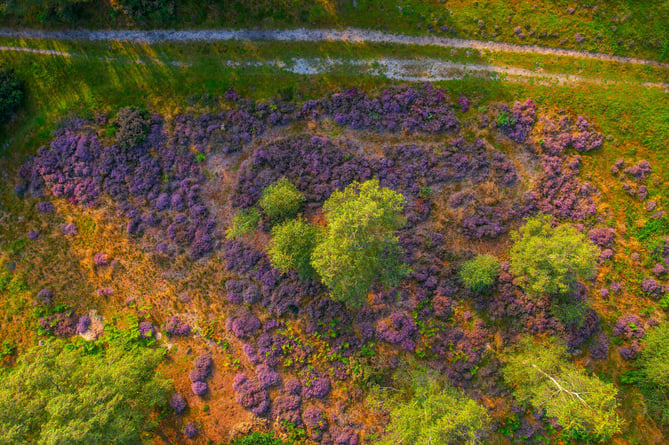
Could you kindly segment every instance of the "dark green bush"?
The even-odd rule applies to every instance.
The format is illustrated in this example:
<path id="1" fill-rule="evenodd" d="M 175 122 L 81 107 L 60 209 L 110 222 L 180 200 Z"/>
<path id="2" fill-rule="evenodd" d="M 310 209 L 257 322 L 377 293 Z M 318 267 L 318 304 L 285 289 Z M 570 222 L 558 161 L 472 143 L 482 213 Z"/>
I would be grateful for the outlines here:
<path id="1" fill-rule="evenodd" d="M 24 94 L 23 89 L 23 83 L 15 74 L 14 70 L 9 68 L 0 69 L 0 123 L 8 121 L 22 102 Z"/>
<path id="2" fill-rule="evenodd" d="M 143 21 L 148 19 L 161 22 L 168 21 L 174 17 L 176 4 L 175 0 L 119 0 L 118 4 L 122 12 L 130 18 Z"/>

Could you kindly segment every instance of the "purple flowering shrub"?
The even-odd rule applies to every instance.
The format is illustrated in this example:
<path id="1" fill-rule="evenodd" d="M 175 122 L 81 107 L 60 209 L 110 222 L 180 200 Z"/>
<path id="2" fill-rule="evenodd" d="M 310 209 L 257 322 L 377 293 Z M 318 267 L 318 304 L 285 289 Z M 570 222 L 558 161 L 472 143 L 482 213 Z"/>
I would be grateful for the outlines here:
<path id="1" fill-rule="evenodd" d="M 255 380 L 249 380 L 246 375 L 242 373 L 238 373 L 235 377 L 233 383 L 233 389 L 237 394 L 236 400 L 243 407 L 252 411 L 254 415 L 261 416 L 266 413 L 270 405 L 269 395 L 266 390 L 261 388 Z"/>
<path id="2" fill-rule="evenodd" d="M 294 426 L 298 427 L 302 427 L 302 421 L 300 413 L 301 398 L 299 396 L 288 394 L 282 394 L 272 400 L 271 405 L 270 418 L 280 424 L 289 423 Z"/>
<path id="3" fill-rule="evenodd" d="M 141 337 L 144 338 L 152 338 L 155 334 L 155 329 L 151 322 L 144 321 L 139 323 L 138 328 Z"/>
<path id="4" fill-rule="evenodd" d="M 251 336 L 260 329 L 261 325 L 260 321 L 251 311 L 244 311 L 237 315 L 229 317 L 226 323 L 226 329 L 231 332 L 238 338 L 245 339 Z"/>
<path id="5" fill-rule="evenodd" d="M 400 345 L 403 349 L 411 351 L 415 348 L 415 343 L 411 337 L 417 330 L 416 325 L 412 319 L 403 313 L 392 313 L 389 317 L 378 322 L 376 328 L 376 332 L 379 338 L 392 344 Z"/>
<path id="6" fill-rule="evenodd" d="M 615 236 L 615 230 L 610 228 L 595 228 L 597 229 L 592 229 L 588 232 L 588 236 L 592 242 L 602 248 L 611 248 L 613 244 Z"/>
<path id="7" fill-rule="evenodd" d="M 185 427 L 184 430 L 184 435 L 189 439 L 194 439 L 198 434 L 198 430 L 196 425 L 192 422 L 188 422 Z"/>
<path id="8" fill-rule="evenodd" d="M 168 319 L 165 325 L 165 332 L 170 336 L 186 336 L 190 335 L 191 331 L 190 326 L 186 323 L 182 321 L 175 315 Z"/>
<path id="9" fill-rule="evenodd" d="M 642 279 L 641 284 L 641 290 L 645 293 L 654 298 L 660 298 L 665 291 L 663 286 L 653 278 L 649 278 Z"/>
<path id="10" fill-rule="evenodd" d="M 509 109 L 508 105 L 503 105 L 497 119 L 497 124 L 503 133 L 517 143 L 521 143 L 526 140 L 536 121 L 536 105 L 531 99 L 527 99 L 524 103 L 515 102 L 513 108 Z"/>
<path id="11" fill-rule="evenodd" d="M 200 396 L 205 395 L 208 390 L 208 385 L 206 382 L 202 381 L 196 381 L 192 383 L 191 388 L 194 394 Z"/>
<path id="12" fill-rule="evenodd" d="M 85 315 L 80 317 L 77 323 L 76 330 L 77 334 L 82 334 L 86 332 L 90 326 L 91 324 L 91 320 L 89 316 Z"/>
<path id="13" fill-rule="evenodd" d="M 49 288 L 42 288 L 36 295 L 37 300 L 42 304 L 51 304 L 53 297 L 53 290 Z"/>
<path id="14" fill-rule="evenodd" d="M 211 375 L 212 369 L 213 361 L 210 354 L 204 354 L 199 356 L 194 360 L 193 367 L 189 375 L 191 382 L 196 382 L 200 381 L 203 382 Z"/>
<path id="15" fill-rule="evenodd" d="M 279 385 L 281 382 L 281 378 L 279 374 L 274 370 L 265 364 L 261 364 L 256 367 L 256 374 L 255 379 L 258 383 L 258 384 L 262 389 L 266 389 L 270 387 Z"/>
<path id="16" fill-rule="evenodd" d="M 313 398 L 320 399 L 326 396 L 330 392 L 331 386 L 329 378 L 318 373 L 310 369 L 301 379 L 302 387 L 302 394 L 304 398 L 309 399 Z"/>
<path id="17" fill-rule="evenodd" d="M 627 313 L 618 319 L 614 328 L 613 329 L 613 334 L 626 339 L 637 339 L 645 336 L 645 332 L 644 325 L 641 319 L 636 314 Z"/>
<path id="18" fill-rule="evenodd" d="M 169 403 L 170 406 L 177 415 L 181 415 L 185 411 L 188 406 L 186 399 L 179 393 L 174 393 L 171 397 Z"/>
<path id="19" fill-rule="evenodd" d="M 108 265 L 110 261 L 110 259 L 109 255 L 104 252 L 97 252 L 93 257 L 93 261 L 95 265 L 99 267 Z"/>
<path id="20" fill-rule="evenodd" d="M 560 156 L 570 146 L 579 152 L 586 152 L 600 148 L 603 143 L 603 134 L 591 131 L 590 125 L 584 117 L 578 116 L 575 123 L 570 116 L 563 116 L 556 122 L 548 116 L 542 116 L 540 120 L 540 130 L 538 138 L 538 143 L 543 154 L 550 156 Z"/>
<path id="21" fill-rule="evenodd" d="M 39 326 L 43 332 L 48 333 L 61 338 L 68 338 L 77 333 L 78 318 L 73 311 L 69 311 L 65 312 L 61 312 L 40 318 L 38 321 Z"/>
<path id="22" fill-rule="evenodd" d="M 155 114 L 146 125 L 146 138 L 139 138 L 136 127 L 122 144 L 132 144 L 132 151 L 118 144 L 104 147 L 89 123 L 78 121 L 76 125 L 59 129 L 50 145 L 40 148 L 35 156 L 22 166 L 19 172 L 23 188 L 40 197 L 48 190 L 53 196 L 67 199 L 70 203 L 91 207 L 110 200 L 117 214 L 127 219 L 126 231 L 130 235 L 151 234 L 165 253 L 175 251 L 177 247 L 188 249 L 192 258 L 198 258 L 213 249 L 215 244 L 215 224 L 201 198 L 201 186 L 204 176 L 189 147 L 180 145 L 172 138 L 168 137 L 163 119 Z M 62 228 L 65 235 L 76 235 L 76 226 L 67 225 Z"/>
<path id="23" fill-rule="evenodd" d="M 392 132 L 403 131 L 410 133 L 422 132 L 429 133 L 438 133 L 458 129 L 459 123 L 443 91 L 434 88 L 428 83 L 417 89 L 411 88 L 394 88 L 383 90 L 378 97 L 372 98 L 354 88 L 333 95 L 320 101 L 311 101 L 304 104 L 301 109 L 302 114 L 314 119 L 323 116 L 331 117 L 336 124 L 348 126 L 354 129 L 373 129 L 378 132 L 388 131 Z"/>

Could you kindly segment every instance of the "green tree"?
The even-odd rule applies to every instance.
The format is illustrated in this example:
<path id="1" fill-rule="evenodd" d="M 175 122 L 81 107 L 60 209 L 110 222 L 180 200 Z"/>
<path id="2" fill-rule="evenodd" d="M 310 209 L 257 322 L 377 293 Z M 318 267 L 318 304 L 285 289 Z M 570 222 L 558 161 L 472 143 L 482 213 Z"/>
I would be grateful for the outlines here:
<path id="1" fill-rule="evenodd" d="M 669 323 L 665 322 L 648 332 L 644 342 L 644 347 L 638 360 L 639 367 L 638 380 L 639 385 L 645 397 L 649 403 L 650 410 L 653 415 L 664 424 L 669 424 Z"/>
<path id="2" fill-rule="evenodd" d="M 296 216 L 300 209 L 304 201 L 304 195 L 287 178 L 283 177 L 263 190 L 259 204 L 264 213 L 270 221 L 279 221 Z"/>
<path id="3" fill-rule="evenodd" d="M 343 191 L 335 191 L 325 203 L 324 208 L 327 224 L 324 235 L 312 254 L 312 264 L 324 284 L 329 287 L 333 299 L 341 301 L 352 307 L 357 307 L 361 304 L 374 283 L 378 283 L 387 286 L 396 284 L 408 270 L 401 260 L 403 253 L 394 232 L 406 224 L 406 219 L 401 215 L 406 199 L 400 194 L 389 189 L 380 187 L 378 180 L 370 180 L 363 183 L 353 182 Z"/>
<path id="4" fill-rule="evenodd" d="M 143 433 L 151 427 L 150 415 L 154 408 L 165 404 L 172 387 L 171 383 L 156 374 L 155 369 L 164 356 L 160 351 L 135 345 L 131 347 L 120 340 L 115 340 L 95 354 L 88 354 L 60 340 L 54 340 L 33 349 L 21 357 L 17 366 L 0 383 L 0 444 L 32 443 L 41 445 L 110 443 L 119 444 L 136 444 L 142 442 Z"/>
<path id="5" fill-rule="evenodd" d="M 475 444 L 480 442 L 482 435 L 489 429 L 490 419 L 485 408 L 470 398 L 462 391 L 450 386 L 439 377 L 424 371 L 405 371 L 394 375 L 394 388 L 375 387 L 370 398 L 370 403 L 388 409 L 390 414 L 390 422 L 386 427 L 386 433 L 377 443 L 381 445 L 412 444 L 418 445 L 441 444 Z"/>
<path id="6" fill-rule="evenodd" d="M 544 408 L 548 417 L 555 417 L 568 435 L 585 435 L 600 440 L 607 440 L 621 430 L 621 422 L 617 414 L 617 390 L 613 384 L 604 382 L 594 376 L 590 376 L 582 369 L 567 361 L 565 348 L 554 344 L 544 345 L 536 345 L 529 337 L 520 343 L 517 352 L 509 357 L 503 371 L 505 381 L 513 388 L 516 399 L 523 403 L 528 403 L 537 408 Z"/>
<path id="7" fill-rule="evenodd" d="M 500 264 L 496 257 L 487 254 L 478 255 L 474 258 L 465 262 L 460 269 L 459 276 L 464 285 L 473 291 L 478 293 L 484 291 L 492 286 L 495 282 L 495 280 L 499 273 Z"/>
<path id="8" fill-rule="evenodd" d="M 296 270 L 301 277 L 308 278 L 313 278 L 315 273 L 311 264 L 311 256 L 317 242 L 319 233 L 318 228 L 305 222 L 302 218 L 296 218 L 285 222 L 272 228 L 272 234 L 273 238 L 268 253 L 271 262 L 273 266 L 283 271 Z"/>
<path id="9" fill-rule="evenodd" d="M 563 224 L 553 227 L 553 217 L 548 215 L 538 215 L 527 220 L 525 225 L 517 232 L 512 234 L 515 243 L 511 250 L 510 269 L 519 280 L 520 284 L 527 293 L 534 296 L 547 295 L 565 295 L 572 292 L 577 280 L 591 278 L 595 273 L 599 250 L 584 235 L 568 224 Z"/>
<path id="10" fill-rule="evenodd" d="M 10 118 L 22 102 L 24 93 L 23 90 L 23 83 L 15 74 L 13 69 L 4 68 L 0 70 L 0 122 L 5 122 Z"/>

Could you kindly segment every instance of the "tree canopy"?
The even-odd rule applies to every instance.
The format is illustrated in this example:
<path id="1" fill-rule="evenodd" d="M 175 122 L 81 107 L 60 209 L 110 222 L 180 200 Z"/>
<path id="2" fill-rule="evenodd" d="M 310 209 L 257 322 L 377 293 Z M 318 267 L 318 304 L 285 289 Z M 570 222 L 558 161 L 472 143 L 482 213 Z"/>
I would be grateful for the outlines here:
<path id="1" fill-rule="evenodd" d="M 570 293 L 578 280 L 592 277 L 596 270 L 597 260 L 600 251 L 585 236 L 569 224 L 561 224 L 553 227 L 553 217 L 548 215 L 538 215 L 527 220 L 525 225 L 517 232 L 512 235 L 515 243 L 511 250 L 510 270 L 518 277 L 520 284 L 527 293 L 534 296 L 547 295 L 564 295 Z"/>
<path id="2" fill-rule="evenodd" d="M 378 180 L 370 180 L 362 183 L 354 182 L 343 191 L 335 191 L 325 203 L 324 208 L 327 224 L 322 240 L 316 247 L 312 256 L 312 264 L 324 284 L 329 287 L 333 299 L 341 301 L 352 307 L 359 306 L 375 282 L 385 286 L 396 284 L 407 270 L 401 260 L 403 251 L 394 232 L 406 224 L 406 218 L 401 215 L 406 200 L 402 195 L 387 188 L 380 187 Z"/>
<path id="3" fill-rule="evenodd" d="M 470 398 L 461 390 L 451 387 L 439 377 L 425 371 L 403 371 L 394 375 L 394 388 L 376 388 L 371 401 L 376 406 L 383 400 L 383 407 L 389 410 L 390 422 L 386 428 L 386 433 L 377 443 L 381 445 L 410 444 L 422 445 L 435 444 L 473 444 L 480 443 L 481 437 L 489 429 L 490 419 L 486 409 L 476 401 Z"/>
<path id="4" fill-rule="evenodd" d="M 313 278 L 315 273 L 311 264 L 311 256 L 318 239 L 318 228 L 309 224 L 300 218 L 297 218 L 273 227 L 272 231 L 273 239 L 268 251 L 268 255 L 273 266 L 283 271 L 296 270 L 301 277 L 308 278 Z"/>
<path id="5" fill-rule="evenodd" d="M 649 403 L 651 409 L 664 424 L 669 424 L 669 323 L 666 322 L 649 331 L 644 342 L 644 347 L 639 358 L 639 385 Z"/>
<path id="6" fill-rule="evenodd" d="M 543 345 L 534 344 L 532 340 L 528 338 L 521 342 L 518 352 L 509 357 L 503 373 L 506 382 L 515 389 L 514 396 L 522 403 L 528 403 L 537 408 L 543 408 L 548 417 L 555 417 L 568 434 L 575 433 L 589 435 L 600 440 L 606 440 L 620 430 L 621 422 L 617 415 L 617 390 L 613 384 L 604 382 L 594 376 L 587 375 L 584 369 L 577 367 L 567 360 L 564 348 L 555 344 Z"/>
<path id="7" fill-rule="evenodd" d="M 143 432 L 150 428 L 150 415 L 154 408 L 165 404 L 172 387 L 171 383 L 157 374 L 154 369 L 164 356 L 160 351 L 136 346 L 132 348 L 119 340 L 114 340 L 105 348 L 94 354 L 88 354 L 57 339 L 33 349 L 22 356 L 18 364 L 0 383 L 0 444 L 34 443 L 39 445 L 112 443 L 117 444 L 140 444 Z"/>

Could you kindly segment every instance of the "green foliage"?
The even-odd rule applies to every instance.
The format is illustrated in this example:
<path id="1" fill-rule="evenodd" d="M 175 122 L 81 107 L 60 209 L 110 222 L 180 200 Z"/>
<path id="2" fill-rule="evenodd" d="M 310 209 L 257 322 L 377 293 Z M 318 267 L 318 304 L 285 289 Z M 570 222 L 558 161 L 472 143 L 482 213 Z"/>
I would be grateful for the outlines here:
<path id="1" fill-rule="evenodd" d="M 669 424 L 669 323 L 665 322 L 648 332 L 644 342 L 644 347 L 638 360 L 639 370 L 635 377 L 638 384 L 649 404 L 650 409 L 657 419 L 666 425 Z"/>
<path id="2" fill-rule="evenodd" d="M 72 22 L 76 20 L 82 6 L 93 0 L 0 0 L 0 11 L 8 13 L 19 17 L 36 16 L 40 21 L 45 22 L 54 20 L 54 19 L 67 22 Z"/>
<path id="3" fill-rule="evenodd" d="M 448 385 L 442 378 L 422 370 L 412 370 L 394 375 L 395 388 L 374 387 L 370 401 L 372 405 L 380 405 L 383 401 L 383 408 L 388 409 L 390 414 L 390 422 L 386 428 L 386 433 L 377 443 L 381 445 L 410 444 L 422 445 L 435 444 L 473 444 L 480 443 L 481 436 L 489 427 L 490 419 L 485 408 L 470 398 L 462 391 Z"/>
<path id="4" fill-rule="evenodd" d="M 283 445 L 285 444 L 275 437 L 273 432 L 267 433 L 253 432 L 251 434 L 237 439 L 232 442 L 232 445 Z"/>
<path id="5" fill-rule="evenodd" d="M 268 252 L 269 257 L 273 266 L 283 271 L 296 270 L 301 277 L 308 278 L 312 278 L 316 275 L 311 264 L 311 256 L 318 241 L 319 233 L 318 228 L 305 222 L 302 218 L 298 217 L 297 219 L 290 220 L 276 226 L 272 230 L 273 239 Z"/>
<path id="6" fill-rule="evenodd" d="M 142 20 L 151 19 L 155 21 L 160 21 L 164 22 L 168 21 L 174 17 L 176 4 L 175 0 L 117 0 L 117 4 L 122 12 L 129 17 L 138 20 Z"/>
<path id="7" fill-rule="evenodd" d="M 254 207 L 252 208 L 239 210 L 233 219 L 231 224 L 226 233 L 226 239 L 237 239 L 255 231 L 260 220 L 260 212 Z"/>
<path id="8" fill-rule="evenodd" d="M 396 284 L 408 271 L 401 261 L 403 252 L 394 233 L 406 223 L 406 219 L 401 215 L 406 199 L 400 194 L 389 189 L 380 187 L 378 180 L 370 180 L 363 183 L 354 182 L 343 191 L 335 191 L 324 204 L 327 226 L 322 240 L 316 247 L 312 255 L 312 265 L 330 291 L 333 299 L 341 301 L 352 307 L 359 307 L 374 283 L 389 286 Z"/>
<path id="9" fill-rule="evenodd" d="M 13 69 L 4 68 L 0 70 L 0 122 L 6 122 L 13 114 L 22 102 L 24 93 L 23 90 L 23 82 L 16 75 Z"/>
<path id="10" fill-rule="evenodd" d="M 296 216 L 300 209 L 304 200 L 304 196 L 287 178 L 283 178 L 269 186 L 263 192 L 259 204 L 266 216 L 272 221 L 279 221 Z"/>
<path id="11" fill-rule="evenodd" d="M 106 443 L 125 444 L 141 444 L 142 432 L 151 427 L 149 416 L 155 407 L 164 405 L 171 390 L 171 383 L 156 374 L 155 369 L 164 356 L 162 352 L 115 340 L 95 354 L 88 353 L 77 347 L 71 347 L 60 339 L 32 349 L 20 357 L 18 365 L 0 382 L 0 444 L 32 443 L 41 445 Z"/>
<path id="12" fill-rule="evenodd" d="M 567 435 L 580 434 L 606 441 L 620 430 L 621 422 L 616 413 L 617 405 L 616 396 L 618 391 L 613 384 L 604 382 L 594 376 L 587 375 L 584 370 L 567 361 L 564 347 L 552 344 L 546 345 L 535 345 L 530 338 L 523 340 L 515 354 L 509 357 L 503 372 L 505 381 L 515 389 L 514 396 L 522 403 L 528 403 L 537 408 L 544 408 L 548 417 L 555 417 Z"/>
<path id="13" fill-rule="evenodd" d="M 499 273 L 500 264 L 496 257 L 489 254 L 478 255 L 474 258 L 465 262 L 459 272 L 459 277 L 465 286 L 475 292 L 482 292 L 493 285 Z"/>
<path id="14" fill-rule="evenodd" d="M 579 232 L 569 224 L 562 224 L 552 227 L 553 217 L 548 215 L 538 215 L 527 220 L 525 226 L 521 227 L 519 231 L 512 234 L 515 243 L 511 250 L 511 260 L 510 269 L 519 279 L 521 285 L 527 293 L 536 296 L 548 294 L 555 295 L 565 295 L 570 293 L 578 279 L 590 278 L 595 273 L 599 249 L 588 240 L 585 235 Z"/>

